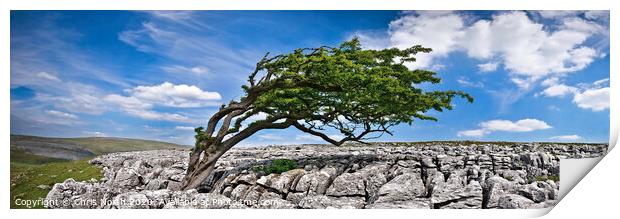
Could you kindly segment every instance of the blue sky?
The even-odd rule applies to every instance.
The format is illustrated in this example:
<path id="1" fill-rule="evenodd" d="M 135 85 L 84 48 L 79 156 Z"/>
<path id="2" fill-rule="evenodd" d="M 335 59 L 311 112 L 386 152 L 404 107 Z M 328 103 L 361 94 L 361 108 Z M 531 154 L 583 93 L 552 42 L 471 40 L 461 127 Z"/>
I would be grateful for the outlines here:
<path id="1" fill-rule="evenodd" d="M 274 54 L 289 52 L 296 48 L 335 45 L 354 36 L 359 37 L 365 48 L 374 49 L 394 47 L 405 48 L 418 44 L 435 49 L 432 53 L 418 57 L 418 62 L 409 64 L 410 69 L 421 68 L 436 70 L 443 83 L 426 89 L 463 90 L 475 97 L 474 104 L 456 99 L 454 110 L 441 113 L 429 112 L 440 121 L 417 121 L 412 125 L 395 126 L 394 136 L 383 137 L 378 141 L 482 140 L 607 142 L 609 130 L 609 11 L 275 11 L 274 11 L 11 11 L 11 133 L 61 137 L 106 136 L 152 139 L 185 144 L 193 144 L 193 127 L 203 125 L 220 104 L 240 97 L 247 76 L 257 61 L 267 52 Z M 286 130 L 261 131 L 240 144 L 247 145 L 302 143 L 322 143 L 318 139 L 291 128 Z M 328 133 L 337 138 L 339 133 Z"/>

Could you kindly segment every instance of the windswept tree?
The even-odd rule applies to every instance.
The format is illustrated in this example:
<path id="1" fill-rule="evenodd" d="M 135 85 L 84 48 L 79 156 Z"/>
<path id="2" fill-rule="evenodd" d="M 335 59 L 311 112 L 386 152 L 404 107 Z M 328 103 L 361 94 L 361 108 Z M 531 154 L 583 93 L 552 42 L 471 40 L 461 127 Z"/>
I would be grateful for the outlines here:
<path id="1" fill-rule="evenodd" d="M 318 137 L 334 145 L 340 145 L 346 142 L 361 142 L 387 134 L 392 135 L 390 128 L 402 123 L 411 124 L 415 119 L 436 121 L 437 119 L 425 113 L 431 110 L 441 111 L 452 108 L 451 103 L 454 97 L 462 97 L 472 102 L 472 97 L 461 91 L 425 91 L 417 86 L 422 83 L 438 84 L 440 81 L 431 70 L 410 70 L 404 64 L 408 62 L 415 62 L 416 53 L 428 53 L 432 50 L 418 45 L 403 50 L 395 48 L 379 50 L 362 49 L 357 38 L 343 43 L 337 47 L 301 48 L 289 54 L 270 56 L 268 52 L 257 64 L 253 72 L 249 75 L 248 84 L 243 86 L 244 96 L 221 106 L 219 110 L 209 120 L 206 128 L 200 127 L 195 129 L 195 146 L 191 151 L 187 173 L 182 182 L 182 189 L 186 190 L 198 187 L 212 172 L 216 162 L 223 154 L 241 141 L 262 130 L 294 127 L 299 130 Z M 329 130 L 336 131 L 344 138 L 334 139 L 325 132 Z M 267 116 L 263 119 L 254 121 L 258 114 Z"/>

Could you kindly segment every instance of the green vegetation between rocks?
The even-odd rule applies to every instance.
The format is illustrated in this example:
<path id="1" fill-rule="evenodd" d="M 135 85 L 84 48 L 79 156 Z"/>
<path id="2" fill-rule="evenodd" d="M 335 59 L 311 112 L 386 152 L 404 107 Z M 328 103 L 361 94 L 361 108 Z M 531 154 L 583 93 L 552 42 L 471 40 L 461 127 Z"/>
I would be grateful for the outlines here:
<path id="1" fill-rule="evenodd" d="M 272 160 L 270 164 L 266 165 L 256 166 L 251 169 L 256 172 L 260 172 L 266 175 L 268 175 L 274 173 L 280 174 L 287 171 L 298 168 L 298 165 L 296 161 L 287 159 L 275 159 L 277 160 Z"/>
<path id="2" fill-rule="evenodd" d="M 27 208 L 43 208 L 41 200 L 44 199 L 55 183 L 60 183 L 69 178 L 73 178 L 77 181 L 84 181 L 93 178 L 98 180 L 103 177 L 100 168 L 89 163 L 87 158 L 83 160 L 59 162 L 40 164 L 24 163 L 11 161 L 10 168 L 10 200 L 12 209 Z M 13 152 L 11 156 L 13 160 Z"/>
<path id="3" fill-rule="evenodd" d="M 561 181 L 559 175 L 550 175 L 548 176 L 536 176 L 532 181 L 531 177 L 528 181 L 528 183 L 551 180 L 555 182 Z"/>
<path id="4" fill-rule="evenodd" d="M 555 182 L 561 181 L 560 180 L 559 175 L 552 175 L 550 176 L 549 176 L 546 178 Z"/>
<path id="5" fill-rule="evenodd" d="M 551 175 L 549 176 L 536 176 L 536 181 L 544 181 L 551 180 L 555 182 L 559 181 L 559 176 L 557 175 Z"/>

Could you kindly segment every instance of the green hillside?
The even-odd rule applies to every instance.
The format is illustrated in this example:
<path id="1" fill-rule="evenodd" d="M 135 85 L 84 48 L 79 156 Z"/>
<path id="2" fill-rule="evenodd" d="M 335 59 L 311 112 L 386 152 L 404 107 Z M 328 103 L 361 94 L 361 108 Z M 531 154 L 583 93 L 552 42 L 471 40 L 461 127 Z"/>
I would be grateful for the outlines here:
<path id="1" fill-rule="evenodd" d="M 61 140 L 69 143 L 73 143 L 81 146 L 97 155 L 101 154 L 105 154 L 114 152 L 131 151 L 153 150 L 162 149 L 185 148 L 184 146 L 166 142 L 147 140 L 135 139 L 121 138 L 99 137 L 89 137 L 85 138 L 66 138 Z"/>
<path id="2" fill-rule="evenodd" d="M 185 148 L 184 146 L 172 143 L 157 141 L 125 138 L 103 137 L 67 138 L 55 138 L 21 135 L 11 135 L 11 154 L 15 150 L 17 155 L 20 151 L 34 155 L 67 160 L 77 160 L 98 155 L 116 152 L 167 149 L 174 149 Z"/>
<path id="3" fill-rule="evenodd" d="M 102 176 L 100 168 L 89 163 L 88 160 L 97 155 L 115 152 L 166 149 L 181 149 L 186 147 L 176 144 L 157 141 L 121 138 L 101 137 L 71 138 L 54 138 L 19 135 L 11 135 L 10 148 L 10 184 L 11 208 L 43 208 L 41 205 L 30 206 L 20 205 L 18 200 L 39 200 L 44 198 L 54 184 L 62 182 L 68 178 L 73 178 L 78 181 L 89 180 L 93 178 L 99 180 Z"/>

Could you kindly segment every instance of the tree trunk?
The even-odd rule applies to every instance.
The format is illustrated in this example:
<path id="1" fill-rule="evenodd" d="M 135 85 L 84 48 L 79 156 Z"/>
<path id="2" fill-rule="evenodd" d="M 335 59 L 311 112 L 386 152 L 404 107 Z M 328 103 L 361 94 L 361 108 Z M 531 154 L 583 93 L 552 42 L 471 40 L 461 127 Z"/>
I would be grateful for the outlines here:
<path id="1" fill-rule="evenodd" d="M 184 190 L 195 189 L 203 183 L 209 176 L 213 172 L 216 163 L 219 158 L 224 152 L 215 150 L 216 147 L 214 145 L 210 145 L 208 149 L 203 152 L 203 150 L 195 150 L 191 152 L 189 159 L 188 168 L 186 174 L 181 183 L 181 190 L 186 191 Z M 201 160 L 201 154 L 205 153 L 204 155 Z"/>
<path id="2" fill-rule="evenodd" d="M 181 184 L 181 190 L 185 191 L 186 190 L 195 189 L 203 183 L 209 176 L 213 171 L 215 167 L 215 161 L 211 162 L 209 162 L 199 165 L 202 167 L 198 168 L 195 168 L 192 172 L 188 172 L 186 176 L 183 180 Z"/>

